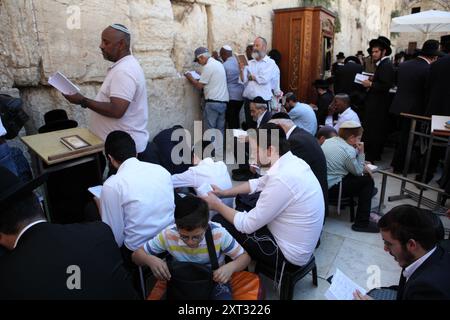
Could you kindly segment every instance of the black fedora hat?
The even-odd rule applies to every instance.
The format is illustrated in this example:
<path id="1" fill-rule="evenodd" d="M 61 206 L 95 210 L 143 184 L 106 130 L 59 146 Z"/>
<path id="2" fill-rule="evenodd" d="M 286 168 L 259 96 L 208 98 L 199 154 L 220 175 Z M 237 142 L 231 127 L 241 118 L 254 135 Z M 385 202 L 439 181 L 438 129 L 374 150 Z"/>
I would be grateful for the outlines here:
<path id="1" fill-rule="evenodd" d="M 346 64 L 351 61 L 357 64 L 361 64 L 361 61 L 355 56 L 350 56 L 346 58 L 344 63 Z"/>
<path id="2" fill-rule="evenodd" d="M 12 201 L 19 201 L 23 197 L 32 194 L 33 191 L 44 183 L 49 175 L 45 174 L 29 182 L 24 183 L 14 174 L 7 169 L 0 166 L 0 176 L 2 177 L 0 180 L 0 215 L 1 213 L 1 208 L 7 205 L 11 204 Z"/>
<path id="3" fill-rule="evenodd" d="M 345 58 L 345 54 L 343 52 L 339 52 L 337 56 L 336 54 L 337 59 L 344 59 Z"/>
<path id="4" fill-rule="evenodd" d="M 77 122 L 73 120 L 69 120 L 66 111 L 62 109 L 56 109 L 46 113 L 44 116 L 45 125 L 38 129 L 39 133 L 45 133 L 62 130 L 74 128 L 78 126 Z"/>
<path id="5" fill-rule="evenodd" d="M 313 86 L 316 88 L 328 89 L 330 86 L 331 85 L 329 81 L 328 80 L 318 79 L 313 82 Z"/>
<path id="6" fill-rule="evenodd" d="M 417 51 L 420 55 L 429 56 L 438 56 L 440 57 L 444 55 L 445 54 L 440 51 L 439 50 L 440 45 L 439 41 L 435 40 L 427 40 L 423 45 L 422 49 Z"/>
<path id="7" fill-rule="evenodd" d="M 392 54 L 391 41 L 387 38 L 383 36 L 380 36 L 376 39 L 372 39 L 369 44 L 369 46 L 370 54 L 373 47 L 378 46 L 384 49 L 386 49 L 386 56 L 390 56 Z"/>
<path id="8" fill-rule="evenodd" d="M 445 44 L 450 42 L 450 35 L 444 35 L 446 36 L 442 36 L 440 39 L 440 44 Z"/>
<path id="9" fill-rule="evenodd" d="M 360 55 L 364 56 L 364 54 L 362 50 L 359 50 L 356 55 L 356 56 Z"/>

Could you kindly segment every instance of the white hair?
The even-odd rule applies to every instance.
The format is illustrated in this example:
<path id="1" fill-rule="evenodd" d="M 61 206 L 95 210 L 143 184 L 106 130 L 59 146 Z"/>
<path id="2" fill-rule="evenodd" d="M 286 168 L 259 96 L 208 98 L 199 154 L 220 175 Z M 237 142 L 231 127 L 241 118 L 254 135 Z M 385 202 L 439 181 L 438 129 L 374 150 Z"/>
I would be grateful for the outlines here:
<path id="1" fill-rule="evenodd" d="M 291 127 L 295 125 L 295 123 L 290 119 L 274 119 L 270 120 L 270 123 L 273 123 L 277 125 L 287 127 Z"/>

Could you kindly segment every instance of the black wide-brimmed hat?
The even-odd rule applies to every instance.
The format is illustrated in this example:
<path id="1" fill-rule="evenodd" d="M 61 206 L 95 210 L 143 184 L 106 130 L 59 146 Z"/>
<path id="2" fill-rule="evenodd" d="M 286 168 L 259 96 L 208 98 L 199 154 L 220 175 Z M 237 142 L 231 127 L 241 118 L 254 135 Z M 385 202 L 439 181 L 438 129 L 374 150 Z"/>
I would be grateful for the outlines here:
<path id="1" fill-rule="evenodd" d="M 360 55 L 364 56 L 364 54 L 362 50 L 359 50 L 356 55 L 356 56 Z"/>
<path id="2" fill-rule="evenodd" d="M 386 56 L 390 56 L 392 54 L 391 41 L 387 38 L 383 36 L 380 36 L 376 39 L 372 39 L 369 44 L 369 47 L 371 47 L 367 50 L 371 52 L 373 47 L 378 46 L 384 49 L 386 49 Z"/>
<path id="3" fill-rule="evenodd" d="M 316 88 L 328 89 L 330 86 L 331 85 L 330 81 L 321 79 L 318 79 L 313 82 L 313 86 Z"/>
<path id="4" fill-rule="evenodd" d="M 23 197 L 32 194 L 32 192 L 46 181 L 48 176 L 49 175 L 45 174 L 29 182 L 24 183 L 14 174 L 10 171 L 4 167 L 0 166 L 0 177 L 1 175 L 0 184 L 0 215 L 1 213 L 1 208 L 12 203 L 14 201 L 19 201 Z"/>
<path id="5" fill-rule="evenodd" d="M 423 45 L 422 49 L 417 51 L 420 55 L 429 56 L 436 56 L 440 57 L 444 55 L 444 53 L 440 51 L 439 50 L 440 45 L 439 41 L 435 40 L 427 40 Z"/>
<path id="6" fill-rule="evenodd" d="M 339 52 L 337 56 L 336 54 L 337 59 L 344 59 L 345 58 L 345 54 L 343 52 Z"/>
<path id="7" fill-rule="evenodd" d="M 62 109 L 56 109 L 46 113 L 44 116 L 45 125 L 38 129 L 39 133 L 45 133 L 62 130 L 74 128 L 78 126 L 77 122 L 73 120 L 69 120 L 66 111 Z"/>
<path id="8" fill-rule="evenodd" d="M 440 39 L 440 44 L 442 45 L 447 43 L 450 42 L 450 35 L 444 35 L 446 36 L 442 36 Z"/>
<path id="9" fill-rule="evenodd" d="M 361 61 L 355 56 L 350 56 L 346 58 L 344 62 L 346 64 L 351 61 L 357 64 L 361 64 Z"/>

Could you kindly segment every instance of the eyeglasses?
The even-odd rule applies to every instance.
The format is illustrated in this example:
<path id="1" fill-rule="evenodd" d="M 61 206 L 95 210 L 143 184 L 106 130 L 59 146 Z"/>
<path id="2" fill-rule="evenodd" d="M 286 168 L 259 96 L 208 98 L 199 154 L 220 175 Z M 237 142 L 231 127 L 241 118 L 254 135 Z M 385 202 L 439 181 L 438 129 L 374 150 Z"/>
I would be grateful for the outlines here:
<path id="1" fill-rule="evenodd" d="M 204 233 L 200 235 L 191 236 L 187 236 L 183 235 L 180 234 L 180 239 L 185 242 L 191 240 L 195 242 L 200 242 L 204 239 L 205 235 L 205 233 Z"/>

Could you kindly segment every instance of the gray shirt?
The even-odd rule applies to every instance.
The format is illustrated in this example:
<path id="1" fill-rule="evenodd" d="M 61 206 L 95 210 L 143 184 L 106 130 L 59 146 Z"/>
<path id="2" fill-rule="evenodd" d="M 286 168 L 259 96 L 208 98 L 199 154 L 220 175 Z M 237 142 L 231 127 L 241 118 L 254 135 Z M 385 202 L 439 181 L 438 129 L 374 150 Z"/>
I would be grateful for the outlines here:
<path id="1" fill-rule="evenodd" d="M 226 60 L 223 65 L 225 69 L 226 73 L 227 83 L 229 95 L 230 100 L 239 101 L 243 101 L 243 97 L 244 85 L 239 83 L 240 71 L 239 65 L 237 59 L 233 56 Z"/>

